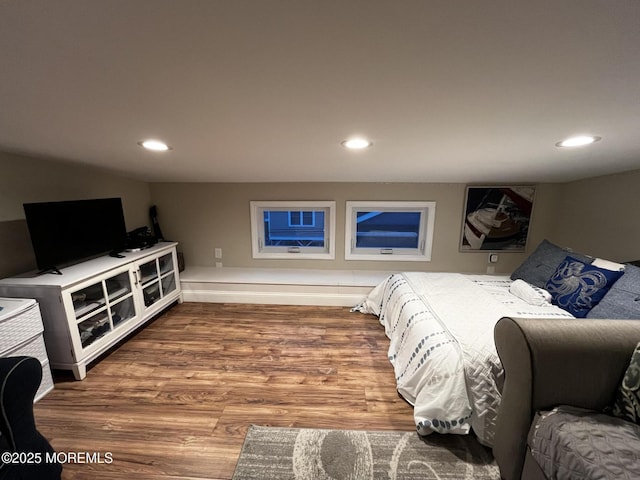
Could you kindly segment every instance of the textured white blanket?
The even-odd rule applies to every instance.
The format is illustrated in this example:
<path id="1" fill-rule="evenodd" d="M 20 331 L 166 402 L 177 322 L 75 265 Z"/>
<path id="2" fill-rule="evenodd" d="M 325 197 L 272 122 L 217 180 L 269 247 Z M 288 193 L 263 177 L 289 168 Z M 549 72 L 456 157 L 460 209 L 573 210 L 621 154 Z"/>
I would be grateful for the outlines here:
<path id="1" fill-rule="evenodd" d="M 482 443 L 492 446 L 500 396 L 498 386 L 502 376 L 502 370 L 493 340 L 493 327 L 502 316 L 531 317 L 572 317 L 568 313 L 554 306 L 534 306 L 509 293 L 509 277 L 444 273 L 412 272 L 392 275 L 376 287 L 359 307 L 360 311 L 377 315 L 390 341 L 389 358 L 394 368 L 399 393 L 414 406 L 414 416 L 418 432 L 423 435 L 433 432 L 466 434 L 472 428 Z"/>

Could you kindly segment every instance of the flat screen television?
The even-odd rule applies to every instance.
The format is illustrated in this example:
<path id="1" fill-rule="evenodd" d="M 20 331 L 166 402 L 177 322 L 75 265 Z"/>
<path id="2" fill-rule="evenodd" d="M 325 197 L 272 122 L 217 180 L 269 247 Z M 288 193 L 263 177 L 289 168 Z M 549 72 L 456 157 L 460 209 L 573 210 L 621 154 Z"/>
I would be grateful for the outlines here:
<path id="1" fill-rule="evenodd" d="M 114 253 L 126 247 L 127 234 L 121 198 L 104 198 L 72 201 L 29 203 L 23 205 L 38 268 L 45 272 L 50 270 L 59 272 L 59 268 L 110 252 Z"/>

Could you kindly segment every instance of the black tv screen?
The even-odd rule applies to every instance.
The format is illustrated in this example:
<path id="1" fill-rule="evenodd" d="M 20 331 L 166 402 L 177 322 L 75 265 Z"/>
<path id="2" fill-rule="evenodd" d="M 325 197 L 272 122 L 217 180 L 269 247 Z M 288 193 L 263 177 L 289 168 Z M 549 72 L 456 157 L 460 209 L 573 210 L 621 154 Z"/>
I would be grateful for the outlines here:
<path id="1" fill-rule="evenodd" d="M 121 198 L 106 198 L 85 200 L 37 203 L 29 203 L 23 205 L 38 268 L 42 270 L 54 269 L 72 264 L 85 259 L 114 251 L 122 250 L 126 244 L 127 234 Z"/>

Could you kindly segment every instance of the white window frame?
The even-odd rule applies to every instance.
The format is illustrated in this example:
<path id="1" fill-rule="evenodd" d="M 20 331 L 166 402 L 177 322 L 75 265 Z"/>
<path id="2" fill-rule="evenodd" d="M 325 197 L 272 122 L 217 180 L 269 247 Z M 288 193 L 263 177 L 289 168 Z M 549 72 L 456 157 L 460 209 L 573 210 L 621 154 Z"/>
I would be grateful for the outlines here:
<path id="1" fill-rule="evenodd" d="M 431 257 L 435 220 L 436 202 L 429 201 L 425 202 L 395 201 L 347 201 L 345 216 L 345 260 L 399 261 L 431 261 Z M 407 212 L 417 212 L 421 214 L 419 231 L 418 248 L 412 249 L 382 249 L 356 248 L 356 239 L 357 227 L 356 223 L 357 215 L 359 211 L 377 211 L 390 212 L 394 211 Z"/>
<path id="2" fill-rule="evenodd" d="M 331 260 L 335 259 L 335 219 L 336 201 L 250 201 L 250 212 L 252 247 L 252 257 L 258 259 L 314 259 Z M 264 246 L 264 233 L 263 218 L 265 210 L 271 211 L 276 210 L 288 211 L 295 210 L 305 211 L 314 210 L 325 210 L 324 241 L 325 247 Z"/>

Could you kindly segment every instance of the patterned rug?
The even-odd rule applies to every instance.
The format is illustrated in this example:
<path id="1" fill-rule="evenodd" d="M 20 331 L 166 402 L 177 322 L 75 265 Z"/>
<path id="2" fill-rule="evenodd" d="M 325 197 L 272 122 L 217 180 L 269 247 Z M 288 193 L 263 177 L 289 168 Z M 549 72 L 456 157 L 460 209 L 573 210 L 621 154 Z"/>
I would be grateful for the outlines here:
<path id="1" fill-rule="evenodd" d="M 500 480 L 499 471 L 488 449 L 480 445 L 474 437 L 468 436 L 434 434 L 423 439 L 413 432 L 299 429 L 250 426 L 232 480 L 245 480 L 249 479 L 344 480 L 386 479 L 393 480 L 426 480 L 430 479 L 447 480 Z"/>

